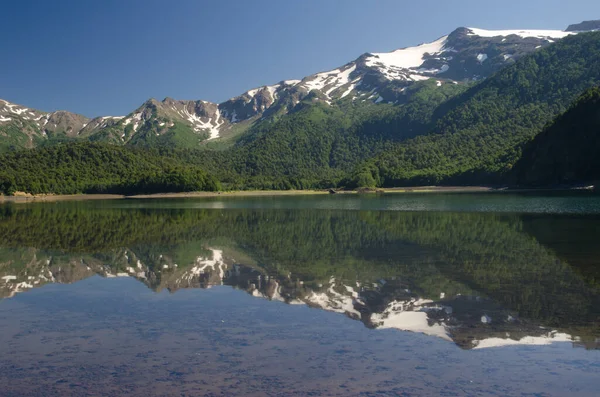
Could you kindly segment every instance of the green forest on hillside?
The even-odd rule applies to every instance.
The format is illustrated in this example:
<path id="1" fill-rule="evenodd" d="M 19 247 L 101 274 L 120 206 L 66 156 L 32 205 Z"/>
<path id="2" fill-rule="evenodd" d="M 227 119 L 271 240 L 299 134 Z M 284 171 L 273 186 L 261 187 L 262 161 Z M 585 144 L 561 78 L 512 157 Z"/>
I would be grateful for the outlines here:
<path id="1" fill-rule="evenodd" d="M 363 167 L 375 173 L 381 186 L 391 186 L 450 183 L 455 184 L 504 184 L 508 173 L 521 156 L 522 146 L 542 130 L 544 126 L 567 108 L 586 89 L 600 84 L 600 32 L 564 39 L 521 60 L 446 103 L 436 110 L 436 125 L 433 132 L 398 145 L 367 162 Z"/>
<path id="2" fill-rule="evenodd" d="M 517 184 L 543 186 L 600 181 L 600 115 L 600 87 L 595 87 L 586 91 L 573 105 L 569 110 L 560 116 L 551 124 L 526 145 L 521 158 L 517 163 L 514 170 L 514 179 Z"/>
<path id="3" fill-rule="evenodd" d="M 286 189 L 380 187 L 419 185 L 505 185 L 515 183 L 530 186 L 564 183 L 575 184 L 597 179 L 598 163 L 572 162 L 554 166 L 554 161 L 567 153 L 569 159 L 589 159 L 598 143 L 593 131 L 597 131 L 597 91 L 591 90 L 566 114 L 557 119 L 586 90 L 600 85 L 600 31 L 570 36 L 520 59 L 512 65 L 476 84 L 437 84 L 433 79 L 412 85 L 403 104 L 381 104 L 343 99 L 329 105 L 309 95 L 287 115 L 276 114 L 258 121 L 223 150 L 199 149 L 178 149 L 161 141 L 126 146 L 92 143 L 66 143 L 0 155 L 0 192 L 10 194 L 16 191 L 35 193 L 142 193 L 197 190 L 240 189 Z M 568 142 L 566 153 L 551 148 L 564 146 Z M 536 170 L 524 176 L 528 167 Z M 556 126 L 549 126 L 556 119 Z"/>
<path id="4" fill-rule="evenodd" d="M 171 158 L 136 149 L 104 144 L 82 143 L 72 143 L 26 151 L 13 152 L 0 157 L 0 192 L 10 195 L 17 191 L 21 191 L 34 194 L 41 193 L 71 194 L 82 193 L 112 193 L 123 194 L 169 192 L 196 191 L 204 190 L 215 191 L 221 189 L 218 180 L 207 174 L 198 167 L 185 165 Z"/>
<path id="5" fill-rule="evenodd" d="M 253 129 L 233 148 L 225 152 L 209 152 L 187 151 L 184 155 L 187 161 L 205 167 L 231 186 L 258 188 L 359 187 L 453 184 L 464 185 L 503 185 L 512 183 L 511 170 L 520 158 L 523 147 L 560 113 L 564 112 L 579 95 L 587 89 L 600 84 L 600 31 L 566 38 L 521 60 L 471 88 L 451 85 L 436 86 L 432 79 L 416 88 L 407 104 L 401 106 L 381 105 L 369 107 L 345 103 L 338 108 L 321 105 L 307 106 L 275 123 L 263 123 Z"/>

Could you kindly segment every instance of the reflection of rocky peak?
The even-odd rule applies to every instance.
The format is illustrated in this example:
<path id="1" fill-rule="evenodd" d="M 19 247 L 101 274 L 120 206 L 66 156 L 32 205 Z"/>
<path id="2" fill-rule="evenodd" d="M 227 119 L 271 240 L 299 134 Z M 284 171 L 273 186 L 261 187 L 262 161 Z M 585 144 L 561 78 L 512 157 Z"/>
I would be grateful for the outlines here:
<path id="1" fill-rule="evenodd" d="M 454 342 L 463 349 L 481 348 L 521 344 L 547 344 L 559 341 L 573 342 L 576 347 L 599 348 L 598 340 L 581 340 L 566 333 L 541 327 L 539 323 L 520 318 L 515 312 L 506 309 L 492 299 L 476 295 L 446 294 L 442 291 L 435 297 L 423 297 L 415 286 L 401 278 L 349 281 L 332 277 L 326 282 L 305 283 L 291 274 L 272 276 L 264 269 L 240 264 L 222 250 L 208 248 L 195 257 L 191 263 L 178 263 L 169 255 L 141 255 L 130 249 L 120 249 L 106 255 L 54 256 L 32 249 L 22 252 L 9 251 L 2 254 L 3 260 L 0 264 L 0 293 L 2 297 L 10 297 L 17 293 L 49 283 L 71 283 L 96 274 L 106 277 L 134 277 L 155 290 L 168 289 L 171 293 L 183 288 L 209 288 L 215 285 L 225 285 L 245 291 L 252 296 L 294 304 L 300 304 L 345 315 L 353 319 L 362 321 L 368 328 L 381 329 L 390 328 L 427 334 Z"/>
<path id="2" fill-rule="evenodd" d="M 166 262 L 170 262 L 162 265 L 160 288 L 167 288 L 171 293 L 183 288 L 208 288 L 214 285 L 222 285 L 225 274 L 234 260 L 224 258 L 222 250 L 210 250 L 210 254 L 198 256 L 192 266 L 186 266 L 179 270 L 179 265 L 163 257 Z"/>
<path id="3" fill-rule="evenodd" d="M 228 273 L 223 284 L 245 290 L 253 296 L 295 304 L 305 304 L 311 307 L 343 314 L 353 319 L 360 320 L 368 327 L 378 329 L 393 328 L 406 331 L 417 332 L 453 341 L 463 349 L 495 347 L 499 346 L 525 344 L 531 345 L 548 344 L 555 342 L 570 342 L 577 346 L 584 346 L 588 348 L 599 348 L 598 343 L 588 341 L 586 345 L 578 338 L 520 319 L 517 314 L 503 308 L 490 299 L 477 296 L 446 296 L 442 291 L 439 300 L 423 299 L 396 280 L 380 280 L 376 283 L 357 283 L 357 287 L 350 286 L 331 278 L 328 284 L 307 287 L 300 281 L 293 282 L 290 278 L 282 279 L 269 278 L 257 270 L 234 265 L 235 271 Z"/>
<path id="4" fill-rule="evenodd" d="M 50 283 L 70 283 L 84 279 L 96 273 L 82 261 L 76 258 L 66 257 L 53 257 L 42 254 L 31 248 L 17 258 L 11 259 L 0 258 L 0 298 L 11 297 L 18 293 Z"/>

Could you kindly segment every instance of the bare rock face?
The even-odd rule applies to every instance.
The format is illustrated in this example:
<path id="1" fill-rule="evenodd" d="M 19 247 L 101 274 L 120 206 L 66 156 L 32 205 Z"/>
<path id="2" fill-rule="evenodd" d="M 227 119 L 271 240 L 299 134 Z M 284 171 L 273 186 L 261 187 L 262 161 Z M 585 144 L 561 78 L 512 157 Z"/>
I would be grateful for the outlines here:
<path id="1" fill-rule="evenodd" d="M 45 133 L 63 134 L 69 137 L 74 137 L 78 135 L 82 129 L 86 126 L 89 121 L 89 119 L 84 116 L 64 111 L 55 111 L 57 112 L 50 113 L 47 118 L 47 122 L 44 127 Z"/>
<path id="2" fill-rule="evenodd" d="M 9 298 L 18 293 L 24 292 L 44 285 L 48 283 L 72 283 L 87 278 L 94 274 L 90 267 L 83 264 L 82 258 L 71 257 L 67 258 L 61 257 L 55 258 L 42 251 L 32 248 L 24 250 L 19 256 L 14 256 L 10 259 L 5 258 L 0 260 L 0 299 L 5 298 Z"/>
<path id="3" fill-rule="evenodd" d="M 565 30 L 568 32 L 584 32 L 589 31 L 600 30 L 600 20 L 591 20 L 589 21 L 584 21 L 578 24 L 574 24 L 567 26 L 569 27 Z"/>

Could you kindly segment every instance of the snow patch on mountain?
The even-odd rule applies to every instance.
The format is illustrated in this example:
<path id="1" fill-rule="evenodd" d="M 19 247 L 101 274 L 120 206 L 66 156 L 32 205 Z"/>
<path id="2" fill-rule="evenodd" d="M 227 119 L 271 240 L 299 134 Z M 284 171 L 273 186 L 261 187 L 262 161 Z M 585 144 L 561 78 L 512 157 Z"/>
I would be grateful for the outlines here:
<path id="1" fill-rule="evenodd" d="M 442 324 L 434 322 L 430 324 L 428 317 L 426 304 L 432 303 L 431 300 L 413 298 L 407 301 L 394 301 L 390 303 L 382 313 L 373 313 L 371 316 L 371 321 L 379 329 L 392 328 L 435 336 L 447 340 L 452 340 L 445 326 Z"/>
<path id="2" fill-rule="evenodd" d="M 526 336 L 520 339 L 500 338 L 489 338 L 481 340 L 473 340 L 474 349 L 478 349 L 516 345 L 548 345 L 559 342 L 573 342 L 574 338 L 570 335 L 565 333 L 558 333 L 557 331 L 553 331 L 545 335 L 539 336 Z"/>
<path id="3" fill-rule="evenodd" d="M 429 79 L 431 77 L 425 76 L 424 76 L 416 74 L 413 74 L 409 75 L 410 79 L 414 81 L 424 81 Z"/>
<path id="4" fill-rule="evenodd" d="M 546 39 L 550 38 L 555 39 L 560 39 L 568 36 L 575 33 L 573 32 L 568 32 L 557 30 L 487 30 L 475 28 L 466 28 L 470 31 L 469 35 L 477 36 L 482 37 L 498 37 L 502 36 L 504 37 L 512 35 L 516 35 L 522 38 L 534 37 L 535 38 Z"/>
<path id="5" fill-rule="evenodd" d="M 252 98 L 256 95 L 259 90 L 259 88 L 255 89 L 253 89 L 246 92 L 245 94 L 251 98 Z"/>
<path id="6" fill-rule="evenodd" d="M 270 299 L 273 301 L 276 301 L 285 302 L 285 300 L 281 295 L 281 288 L 280 284 L 276 281 L 275 280 L 273 281 L 274 285 L 273 294 Z"/>
<path id="7" fill-rule="evenodd" d="M 22 107 L 18 107 L 19 105 L 14 104 L 4 100 L 3 99 L 4 105 L 7 109 L 8 107 L 8 112 L 13 113 L 19 115 L 28 111 L 30 111 L 30 109 Z"/>
<path id="8" fill-rule="evenodd" d="M 348 67 L 344 67 L 330 71 L 316 74 L 303 79 L 300 85 L 304 86 L 309 92 L 313 90 L 320 90 L 329 98 L 330 94 L 337 89 L 349 83 L 350 83 L 350 76 L 356 69 L 356 65 L 352 65 Z M 327 88 L 327 90 L 323 89 Z"/>
<path id="9" fill-rule="evenodd" d="M 403 48 L 387 53 L 376 53 L 368 54 L 365 60 L 365 66 L 376 70 L 384 76 L 387 80 L 420 81 L 429 79 L 433 75 L 443 73 L 448 71 L 449 67 L 446 63 L 440 67 L 435 67 L 423 68 L 422 65 L 429 59 L 441 60 L 443 59 L 435 56 L 453 50 L 445 48 L 448 42 L 448 36 L 444 36 L 434 42 L 422 44 L 414 47 Z M 422 75 L 426 74 L 430 76 Z"/>
<path id="10" fill-rule="evenodd" d="M 223 250 L 211 249 L 212 254 L 212 258 L 200 256 L 196 258 L 195 264 L 181 279 L 189 281 L 198 276 L 205 273 L 209 269 L 213 271 L 218 271 L 221 281 L 221 285 L 225 274 L 226 265 L 223 259 Z"/>
<path id="11" fill-rule="evenodd" d="M 388 68 L 392 67 L 405 69 L 414 68 L 421 66 L 425 60 L 424 57 L 426 54 L 433 55 L 440 53 L 443 49 L 447 41 L 448 36 L 444 36 L 434 42 L 422 44 L 418 46 L 399 49 L 388 53 L 373 53 L 366 61 L 367 66 L 376 67 L 382 65 Z"/>
<path id="12" fill-rule="evenodd" d="M 266 88 L 268 91 L 271 97 L 271 99 L 273 103 L 277 100 L 277 96 L 276 94 L 278 86 L 267 86 Z"/>
<path id="13" fill-rule="evenodd" d="M 359 319 L 361 315 L 359 311 L 355 309 L 354 305 L 355 301 L 354 294 L 350 296 L 339 293 L 335 290 L 336 284 L 335 279 L 331 278 L 329 287 L 326 292 L 322 293 L 313 292 L 304 299 L 307 303 L 325 310 L 344 314 L 354 316 Z M 340 286 L 347 290 L 348 286 L 342 285 Z"/>
<path id="14" fill-rule="evenodd" d="M 341 98 L 343 98 L 350 94 L 361 82 L 359 77 L 358 79 L 352 81 L 345 91 L 340 97 Z"/>
<path id="15" fill-rule="evenodd" d="M 139 128 L 141 121 L 142 117 L 142 113 L 141 112 L 137 112 L 131 117 L 126 118 L 124 121 L 123 126 L 126 126 L 133 122 L 134 122 L 133 129 L 135 132 Z"/>
<path id="16" fill-rule="evenodd" d="M 204 122 L 201 117 L 195 114 L 190 113 L 185 107 L 183 112 L 189 122 L 193 124 L 194 131 L 198 132 L 201 131 L 206 130 L 210 133 L 208 140 L 215 139 L 219 137 L 219 131 L 225 121 L 221 119 L 221 114 L 219 109 L 216 110 L 215 117 L 214 119 L 210 119 Z"/>
<path id="17" fill-rule="evenodd" d="M 324 94 L 329 97 L 330 94 L 335 90 L 349 83 L 350 81 L 350 76 L 356 69 L 356 65 L 352 65 L 352 66 L 340 72 L 336 77 L 330 88 Z"/>

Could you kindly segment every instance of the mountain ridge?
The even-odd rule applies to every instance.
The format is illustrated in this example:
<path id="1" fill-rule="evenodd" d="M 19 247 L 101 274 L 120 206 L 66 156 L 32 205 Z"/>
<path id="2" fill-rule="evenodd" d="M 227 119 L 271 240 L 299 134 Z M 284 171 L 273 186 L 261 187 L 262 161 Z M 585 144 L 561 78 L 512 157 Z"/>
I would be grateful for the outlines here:
<path id="1" fill-rule="evenodd" d="M 433 41 L 382 53 L 365 53 L 338 68 L 313 74 L 298 80 L 284 80 L 275 84 L 256 87 L 226 101 L 219 103 L 202 100 L 177 100 L 167 97 L 161 101 L 151 98 L 126 116 L 105 116 L 90 118 L 66 111 L 43 112 L 3 100 L 0 109 L 0 140 L 11 135 L 6 132 L 9 128 L 20 131 L 13 140 L 0 146 L 21 147 L 35 147 L 45 140 L 58 139 L 87 139 L 118 144 L 170 144 L 181 147 L 195 147 L 213 140 L 238 135 L 262 117 L 289 113 L 305 99 L 330 105 L 346 100 L 373 103 L 403 104 L 408 100 L 407 88 L 420 81 L 435 79 L 438 86 L 445 84 L 461 84 L 483 79 L 523 56 L 576 32 L 545 30 L 487 30 L 475 28 L 461 27 Z"/>

